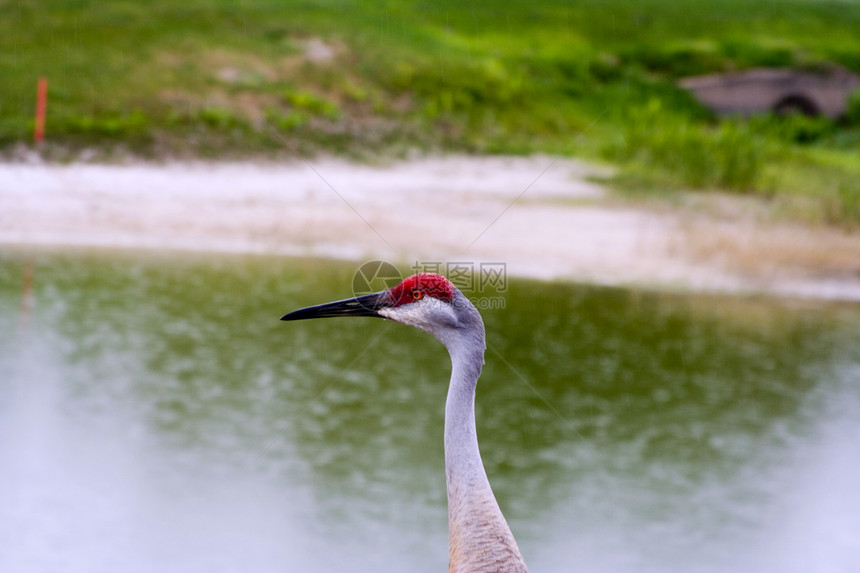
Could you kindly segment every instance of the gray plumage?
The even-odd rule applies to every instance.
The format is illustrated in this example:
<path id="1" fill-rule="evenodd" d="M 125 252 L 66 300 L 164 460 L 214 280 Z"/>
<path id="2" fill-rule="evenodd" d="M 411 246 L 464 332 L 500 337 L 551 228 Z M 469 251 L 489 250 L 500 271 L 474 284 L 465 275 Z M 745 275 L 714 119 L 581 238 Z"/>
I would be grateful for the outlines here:
<path id="1" fill-rule="evenodd" d="M 449 300 L 442 300 L 423 293 L 413 301 L 404 302 L 398 289 L 415 277 L 411 277 L 398 287 L 363 297 L 300 310 L 285 316 L 286 320 L 343 315 L 379 316 L 426 331 L 441 341 L 448 351 L 452 362 L 452 369 L 446 404 L 444 438 L 449 524 L 449 573 L 528 573 L 516 542 L 492 492 L 479 452 L 475 420 L 475 389 L 482 368 L 486 346 L 484 325 L 479 312 L 466 297 L 443 277 L 432 274 L 432 280 L 443 281 L 448 293 L 453 293 Z"/>

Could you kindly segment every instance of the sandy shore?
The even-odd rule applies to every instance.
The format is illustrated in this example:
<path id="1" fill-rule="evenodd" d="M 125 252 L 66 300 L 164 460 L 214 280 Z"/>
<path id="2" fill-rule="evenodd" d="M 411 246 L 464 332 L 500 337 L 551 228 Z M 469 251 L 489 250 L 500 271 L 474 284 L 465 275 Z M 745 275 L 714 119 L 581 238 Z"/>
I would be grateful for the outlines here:
<path id="1" fill-rule="evenodd" d="M 383 166 L 358 165 L 330 159 L 285 164 L 203 163 L 131 166 L 0 164 L 0 245 L 74 245 L 264 253 L 332 257 L 361 261 L 378 258 L 409 266 L 418 261 L 505 262 L 509 275 L 671 289 L 740 292 L 763 292 L 806 297 L 860 300 L 860 234 L 762 222 L 737 203 L 728 208 L 676 208 L 632 206 L 611 198 L 600 186 L 586 180 L 596 169 L 579 162 L 549 158 L 453 158 L 420 159 Z"/>

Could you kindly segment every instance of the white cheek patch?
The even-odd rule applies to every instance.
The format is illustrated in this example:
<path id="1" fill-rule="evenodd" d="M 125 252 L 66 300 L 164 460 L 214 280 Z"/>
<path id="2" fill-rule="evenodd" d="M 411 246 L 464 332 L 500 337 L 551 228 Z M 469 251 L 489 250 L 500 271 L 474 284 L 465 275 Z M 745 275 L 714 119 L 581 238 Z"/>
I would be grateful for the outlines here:
<path id="1" fill-rule="evenodd" d="M 433 298 L 426 297 L 416 301 L 394 307 L 382 309 L 378 311 L 380 315 L 400 323 L 416 327 L 425 322 L 430 312 L 428 305 Z M 434 303 L 440 304 L 438 300 Z"/>
<path id="2" fill-rule="evenodd" d="M 420 300 L 396 307 L 382 309 L 378 311 L 380 315 L 396 322 L 429 331 L 442 327 L 451 327 L 456 326 L 457 322 L 455 314 L 449 304 L 432 297 L 425 297 Z"/>

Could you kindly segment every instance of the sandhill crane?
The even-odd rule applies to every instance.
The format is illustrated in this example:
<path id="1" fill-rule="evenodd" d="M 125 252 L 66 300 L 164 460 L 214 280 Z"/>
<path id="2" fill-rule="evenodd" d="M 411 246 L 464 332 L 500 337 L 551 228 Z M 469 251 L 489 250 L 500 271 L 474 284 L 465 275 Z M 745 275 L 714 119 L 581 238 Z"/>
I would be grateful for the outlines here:
<path id="1" fill-rule="evenodd" d="M 379 292 L 297 310 L 283 316 L 281 320 L 296 320 L 327 317 L 354 316 L 368 316 L 384 318 L 426 331 L 442 342 L 448 351 L 452 362 L 452 370 L 445 410 L 444 445 L 447 485 L 449 525 L 449 573 L 528 573 L 516 542 L 492 492 L 479 452 L 474 411 L 475 389 L 483 364 L 486 345 L 483 321 L 474 305 L 445 277 L 432 273 L 420 273 L 409 277 L 396 286 Z"/>

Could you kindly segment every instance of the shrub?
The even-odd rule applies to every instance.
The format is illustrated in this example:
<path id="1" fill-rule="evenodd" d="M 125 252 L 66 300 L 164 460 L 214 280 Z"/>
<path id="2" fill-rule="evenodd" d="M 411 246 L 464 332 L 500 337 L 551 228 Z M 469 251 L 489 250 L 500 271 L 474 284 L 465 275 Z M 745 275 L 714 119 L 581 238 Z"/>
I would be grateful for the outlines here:
<path id="1" fill-rule="evenodd" d="M 226 108 L 212 106 L 202 109 L 198 115 L 199 120 L 206 124 L 207 126 L 218 129 L 227 129 L 246 126 L 247 122 L 231 110 Z"/>
<path id="2" fill-rule="evenodd" d="M 436 66 L 426 66 L 418 67 L 404 62 L 395 67 L 392 77 L 387 80 L 390 87 L 396 91 L 411 93 L 423 102 L 423 113 L 430 117 L 455 113 L 474 113 L 476 109 L 483 108 L 503 109 L 512 104 L 522 102 L 526 88 L 526 82 L 524 76 L 520 71 L 512 69 L 496 58 L 487 58 L 477 62 L 450 64 L 444 67 Z"/>
<path id="3" fill-rule="evenodd" d="M 676 44 L 672 43 L 664 46 L 645 46 L 630 50 L 623 54 L 624 61 L 628 63 L 637 63 L 651 71 L 665 74 L 674 77 L 680 77 L 708 73 L 721 70 L 727 67 L 727 58 L 721 53 L 716 45 L 708 42 L 699 42 L 691 43 L 686 42 Z"/>
<path id="4" fill-rule="evenodd" d="M 335 103 L 316 95 L 305 91 L 289 90 L 284 95 L 285 102 L 291 106 L 296 112 L 304 112 L 311 115 L 324 117 L 331 120 L 337 120 L 340 116 L 341 112 L 339 107 Z"/>
<path id="5" fill-rule="evenodd" d="M 749 121 L 751 126 L 756 132 L 765 133 L 785 142 L 805 145 L 817 142 L 833 134 L 835 127 L 834 122 L 825 116 L 812 117 L 797 113 L 784 116 L 776 115 L 768 115 L 755 117 Z"/>
<path id="6" fill-rule="evenodd" d="M 296 130 L 306 125 L 309 120 L 308 116 L 303 113 L 295 111 L 284 113 L 277 110 L 269 110 L 266 114 L 266 120 L 277 129 L 281 131 L 291 131 Z"/>
<path id="7" fill-rule="evenodd" d="M 851 182 L 841 182 L 835 191 L 825 197 L 824 202 L 824 210 L 825 218 L 828 223 L 840 225 L 849 228 L 855 228 L 860 227 L 860 182 L 855 181 Z"/>
<path id="8" fill-rule="evenodd" d="M 54 119 L 50 123 L 53 132 L 60 134 L 64 133 L 68 134 L 91 135 L 113 138 L 127 136 L 141 135 L 147 130 L 149 123 L 149 118 L 143 113 L 139 111 L 134 111 L 125 114 L 109 113 L 83 116 L 73 115 L 61 116 Z"/>
<path id="9" fill-rule="evenodd" d="M 679 185 L 697 188 L 711 187 L 739 191 L 750 191 L 754 189 L 762 166 L 763 145 L 746 124 L 738 121 L 726 121 L 715 127 L 695 125 L 682 121 L 663 111 L 660 100 L 652 99 L 646 106 L 637 108 L 630 112 L 623 143 L 609 150 L 615 159 L 639 169 L 663 175 L 665 180 L 674 182 Z"/>
<path id="10" fill-rule="evenodd" d="M 851 93 L 848 99 L 846 111 L 843 117 L 844 124 L 850 126 L 856 126 L 860 127 L 860 88 Z"/>

